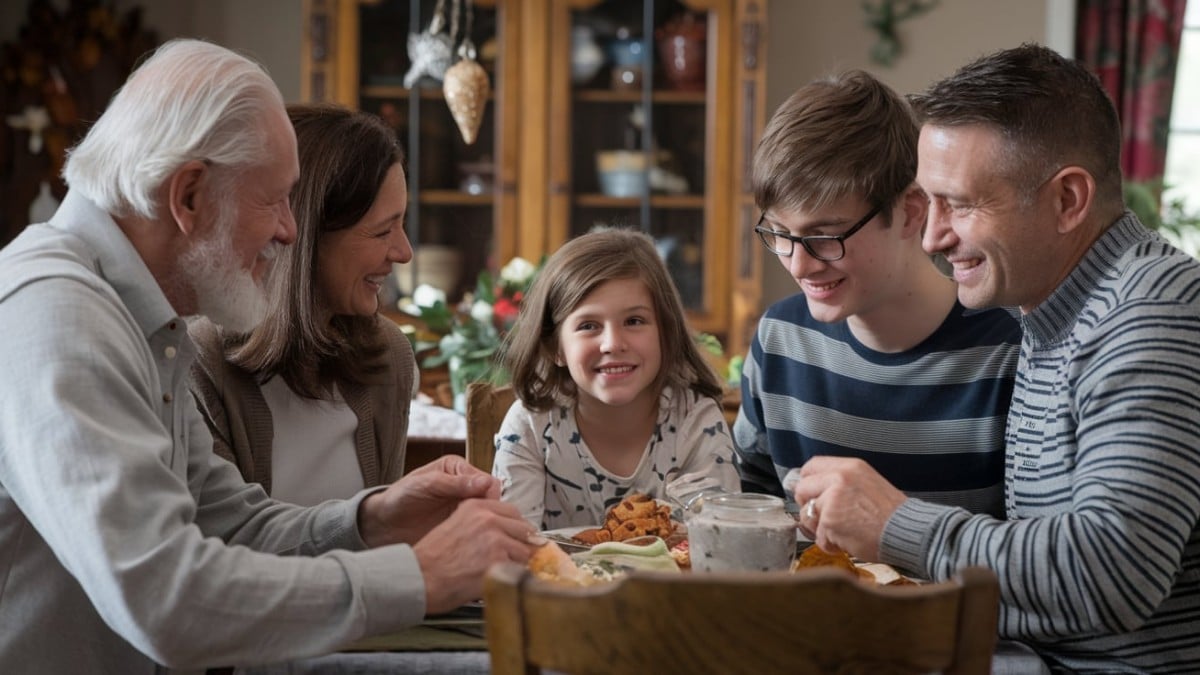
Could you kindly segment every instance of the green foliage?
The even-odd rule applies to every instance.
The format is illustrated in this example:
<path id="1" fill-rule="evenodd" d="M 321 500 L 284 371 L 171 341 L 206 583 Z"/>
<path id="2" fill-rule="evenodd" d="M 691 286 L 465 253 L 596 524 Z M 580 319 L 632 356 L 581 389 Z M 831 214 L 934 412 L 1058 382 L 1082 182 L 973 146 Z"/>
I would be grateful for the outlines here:
<path id="1" fill-rule="evenodd" d="M 870 55 L 873 61 L 884 66 L 891 66 L 902 50 L 898 27 L 900 23 L 920 15 L 936 7 L 940 0 L 879 0 L 874 3 L 862 0 L 861 4 L 867 27 L 876 33 L 877 41 L 870 49 Z"/>
<path id="2" fill-rule="evenodd" d="M 496 357 L 505 335 L 516 319 L 520 304 L 542 263 L 535 266 L 519 258 L 514 258 L 496 275 L 486 268 L 479 273 L 473 294 L 469 294 L 455 307 L 447 303 L 444 291 L 428 287 L 419 287 L 405 311 L 421 319 L 428 334 L 437 339 L 415 340 L 415 352 L 426 355 L 420 362 L 422 368 L 433 368 L 445 365 L 449 368 L 452 386 L 456 392 L 464 390 L 467 383 L 475 381 L 502 383 L 508 380 L 508 375 Z"/>
<path id="3" fill-rule="evenodd" d="M 718 338 L 710 333 L 696 332 L 693 336 L 694 341 L 703 352 L 724 361 L 724 347 Z M 723 370 L 718 368 L 718 375 L 724 375 L 726 386 L 740 386 L 744 356 L 738 354 L 730 357 L 725 363 Z"/>
<path id="4" fill-rule="evenodd" d="M 701 332 L 696 332 L 693 337 L 694 341 L 701 350 L 715 356 L 723 356 L 723 346 L 717 337 L 709 333 Z"/>
<path id="5" fill-rule="evenodd" d="M 407 312 L 421 319 L 428 331 L 440 336 L 451 332 L 455 315 L 444 300 L 439 299 L 432 304 L 427 306 L 413 304 L 406 308 Z M 436 342 L 430 342 L 418 340 L 414 345 L 417 352 L 424 351 L 436 347 Z"/>
<path id="6" fill-rule="evenodd" d="M 740 354 L 730 357 L 726 375 L 727 384 L 730 386 L 740 386 L 744 364 L 744 356 Z"/>
<path id="7" fill-rule="evenodd" d="M 1158 195 L 1161 188 L 1161 182 L 1142 182 L 1126 181 L 1123 185 L 1123 196 L 1126 207 L 1137 215 L 1139 219 L 1147 228 L 1158 230 L 1162 225 L 1162 221 L 1159 211 L 1159 199 Z"/>
<path id="8" fill-rule="evenodd" d="M 1188 211 L 1183 198 L 1170 198 L 1165 204 L 1160 206 L 1161 195 L 1167 188 L 1161 180 L 1139 182 L 1135 181 L 1126 181 L 1123 185 L 1123 191 L 1126 207 L 1135 213 L 1147 228 L 1162 231 L 1178 238 L 1186 231 L 1194 230 L 1200 227 L 1200 214 Z"/>

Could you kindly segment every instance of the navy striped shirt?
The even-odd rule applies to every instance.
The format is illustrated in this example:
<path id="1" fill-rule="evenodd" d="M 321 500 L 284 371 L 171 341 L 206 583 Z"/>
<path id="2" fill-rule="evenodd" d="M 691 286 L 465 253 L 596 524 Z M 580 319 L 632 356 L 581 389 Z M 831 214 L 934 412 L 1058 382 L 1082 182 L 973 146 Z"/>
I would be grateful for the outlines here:
<path id="1" fill-rule="evenodd" d="M 871 350 L 854 337 L 846 321 L 826 323 L 814 320 L 802 293 L 771 305 L 761 320 L 743 371 L 743 404 L 733 430 L 745 490 L 783 495 L 781 477 L 813 456 L 828 455 L 862 458 L 905 494 L 1002 516 L 1004 428 L 1019 351 L 1020 329 L 1017 320 L 1005 310 L 971 311 L 956 303 L 941 325 L 921 343 L 901 353 L 884 353 Z"/>
<path id="2" fill-rule="evenodd" d="M 1146 229 L 1128 212 L 1099 239 L 1059 288 L 1022 321 L 1025 329 L 1019 372 L 1006 433 L 1006 523 L 910 498 L 890 519 L 880 545 L 884 561 L 943 580 L 964 565 L 984 565 L 997 571 L 1002 590 L 1001 635 L 1031 643 L 1056 670 L 1106 672 L 1200 672 L 1200 428 L 1200 264 Z"/>

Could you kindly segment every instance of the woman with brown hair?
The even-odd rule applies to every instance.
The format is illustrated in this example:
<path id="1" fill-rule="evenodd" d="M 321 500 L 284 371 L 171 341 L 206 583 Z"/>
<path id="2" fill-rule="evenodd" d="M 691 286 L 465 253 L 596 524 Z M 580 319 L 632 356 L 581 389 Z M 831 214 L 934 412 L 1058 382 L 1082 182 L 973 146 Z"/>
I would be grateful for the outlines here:
<path id="1" fill-rule="evenodd" d="M 297 225 L 297 242 L 279 253 L 267 281 L 271 305 L 267 318 L 248 333 L 233 334 L 203 319 L 188 327 L 202 354 L 193 370 L 193 390 L 213 434 L 215 452 L 234 462 L 247 480 L 259 482 L 276 499 L 303 504 L 350 496 L 363 488 L 394 482 L 403 472 L 409 408 L 417 377 L 412 347 L 395 324 L 379 315 L 378 295 L 394 265 L 412 259 L 412 249 L 403 228 L 407 202 L 403 154 L 393 131 L 372 115 L 331 105 L 292 105 L 287 109 L 298 139 L 300 175 L 289 200 Z"/>

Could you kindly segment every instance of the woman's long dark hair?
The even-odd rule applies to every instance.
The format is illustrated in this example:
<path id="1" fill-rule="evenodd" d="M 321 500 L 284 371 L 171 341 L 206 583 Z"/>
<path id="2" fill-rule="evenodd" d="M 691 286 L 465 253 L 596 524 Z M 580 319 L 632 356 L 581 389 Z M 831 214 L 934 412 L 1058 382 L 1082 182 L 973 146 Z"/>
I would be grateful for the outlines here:
<path id="1" fill-rule="evenodd" d="M 394 131 L 376 116 L 332 104 L 293 104 L 287 107 L 298 141 L 300 177 L 291 195 L 291 205 L 297 226 L 297 240 L 276 260 L 268 279 L 271 307 L 269 317 L 249 334 L 227 338 L 227 352 L 233 362 L 256 374 L 261 381 L 280 374 L 296 394 L 312 398 L 328 398 L 336 381 L 362 382 L 387 369 L 385 340 L 378 327 L 379 316 L 336 316 L 330 321 L 318 305 L 316 282 L 319 247 L 323 234 L 355 226 L 369 211 L 389 171 L 405 159 Z"/>

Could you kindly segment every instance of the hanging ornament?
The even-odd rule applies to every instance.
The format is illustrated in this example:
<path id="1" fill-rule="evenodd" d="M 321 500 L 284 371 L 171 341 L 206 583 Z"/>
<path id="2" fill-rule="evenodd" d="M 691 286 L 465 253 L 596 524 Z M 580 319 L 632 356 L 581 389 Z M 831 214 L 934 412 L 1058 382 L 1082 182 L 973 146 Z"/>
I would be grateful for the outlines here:
<path id="1" fill-rule="evenodd" d="M 445 0 L 438 0 L 429 28 L 424 32 L 408 34 L 407 52 L 412 63 L 404 78 L 404 86 L 412 88 L 424 74 L 440 81 L 453 61 L 454 41 L 452 36 L 442 32 L 445 22 Z"/>
<path id="2" fill-rule="evenodd" d="M 463 0 L 466 5 L 466 23 L 463 39 L 458 52 L 460 60 L 445 72 L 443 90 L 446 101 L 465 142 L 469 145 L 475 142 L 483 119 L 484 111 L 490 91 L 490 82 L 486 71 L 476 60 L 476 50 L 470 37 L 472 17 L 472 0 Z M 459 0 L 455 0 L 452 33 L 457 33 L 458 4 Z"/>
<path id="3" fill-rule="evenodd" d="M 471 57 L 464 56 L 461 60 L 445 72 L 443 90 L 447 103 L 465 141 L 468 145 L 474 143 L 481 125 L 487 100 L 490 93 L 490 81 L 484 68 Z"/>
<path id="4" fill-rule="evenodd" d="M 28 152 L 35 155 L 40 153 L 43 147 L 43 131 L 51 126 L 51 118 L 46 108 L 39 106 L 25 106 L 21 114 L 17 115 L 8 115 L 6 119 L 8 125 L 14 129 L 29 131 Z"/>

